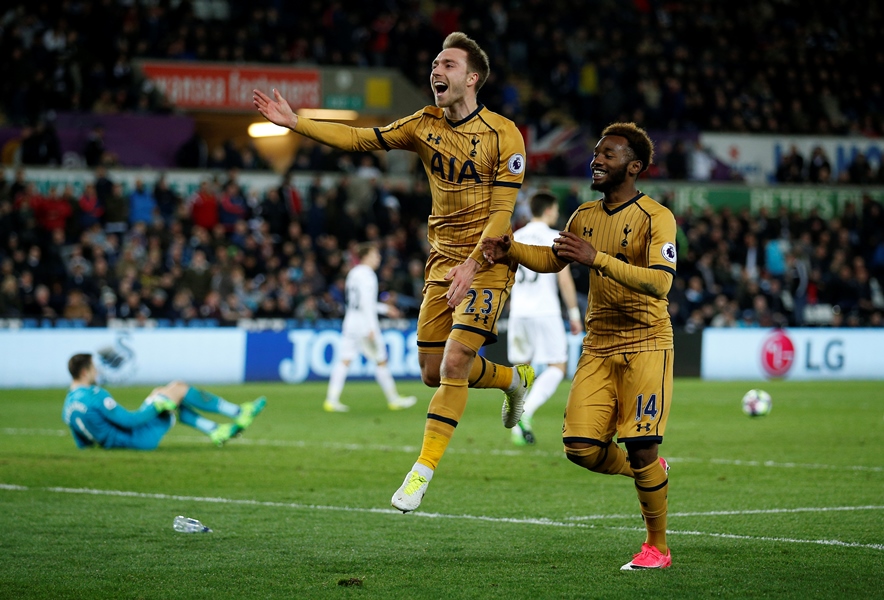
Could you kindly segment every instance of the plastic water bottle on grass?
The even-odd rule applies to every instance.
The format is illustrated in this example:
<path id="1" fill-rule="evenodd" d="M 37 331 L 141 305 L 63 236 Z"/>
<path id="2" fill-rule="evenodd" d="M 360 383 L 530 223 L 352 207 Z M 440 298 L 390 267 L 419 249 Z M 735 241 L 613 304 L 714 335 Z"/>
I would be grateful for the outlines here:
<path id="1" fill-rule="evenodd" d="M 176 531 L 186 533 L 205 533 L 213 531 L 210 528 L 204 525 L 198 520 L 182 516 L 176 516 L 173 522 L 173 529 Z"/>

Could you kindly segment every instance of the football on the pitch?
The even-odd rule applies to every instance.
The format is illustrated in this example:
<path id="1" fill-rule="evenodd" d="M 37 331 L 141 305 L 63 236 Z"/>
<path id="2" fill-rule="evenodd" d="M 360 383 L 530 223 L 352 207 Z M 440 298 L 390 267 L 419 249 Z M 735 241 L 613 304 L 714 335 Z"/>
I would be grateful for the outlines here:
<path id="1" fill-rule="evenodd" d="M 766 391 L 758 389 L 751 389 L 742 397 L 742 408 L 744 413 L 753 417 L 766 415 L 770 413 L 772 406 L 772 401 L 771 397 Z"/>

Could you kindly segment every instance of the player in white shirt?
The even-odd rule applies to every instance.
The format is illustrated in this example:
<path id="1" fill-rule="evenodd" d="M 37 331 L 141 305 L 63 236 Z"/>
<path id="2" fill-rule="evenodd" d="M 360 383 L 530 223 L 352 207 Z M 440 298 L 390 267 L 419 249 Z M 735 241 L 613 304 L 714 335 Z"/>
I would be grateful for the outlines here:
<path id="1" fill-rule="evenodd" d="M 375 378 L 385 394 L 390 410 L 401 410 L 412 406 L 418 401 L 416 397 L 399 397 L 395 383 L 387 365 L 387 350 L 379 327 L 378 314 L 390 314 L 391 307 L 378 303 L 378 280 L 375 270 L 380 266 L 381 256 L 377 246 L 362 243 L 356 250 L 361 263 L 351 269 L 345 281 L 346 299 L 346 311 L 342 326 L 342 333 L 336 361 L 331 372 L 324 409 L 329 412 L 346 412 L 350 408 L 341 402 L 340 398 L 351 362 L 360 355 L 376 362 Z"/>
<path id="2" fill-rule="evenodd" d="M 578 306 L 575 286 L 569 267 L 557 273 L 537 273 L 519 265 L 511 295 L 508 328 L 508 359 L 512 364 L 529 363 L 535 366 L 545 365 L 546 369 L 539 375 L 525 400 L 524 413 L 518 425 L 511 430 L 513 442 L 517 445 L 533 444 L 535 440 L 531 421 L 536 410 L 545 403 L 556 390 L 567 370 L 567 343 L 559 298 L 560 292 L 566 306 L 571 334 L 583 333 L 584 326 Z M 559 236 L 559 230 L 552 227 L 557 225 L 559 214 L 557 197 L 547 192 L 537 192 L 529 201 L 533 220 L 513 234 L 513 238 L 519 242 L 532 245 L 552 246 L 554 239 Z"/>

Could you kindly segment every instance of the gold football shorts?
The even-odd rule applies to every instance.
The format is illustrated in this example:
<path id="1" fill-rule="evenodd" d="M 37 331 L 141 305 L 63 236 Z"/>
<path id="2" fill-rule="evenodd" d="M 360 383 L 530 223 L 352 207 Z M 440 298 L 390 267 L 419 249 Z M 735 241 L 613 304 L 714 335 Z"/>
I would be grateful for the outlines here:
<path id="1" fill-rule="evenodd" d="M 471 288 L 462 302 L 454 309 L 449 307 L 445 296 L 451 283 L 443 278 L 459 262 L 431 251 L 425 269 L 425 281 L 417 328 L 417 341 L 419 352 L 430 354 L 442 354 L 447 339 L 452 338 L 477 352 L 482 346 L 497 342 L 497 321 L 512 288 L 515 273 L 505 264 L 485 265 L 476 273 Z"/>
<path id="2" fill-rule="evenodd" d="M 670 408 L 673 386 L 673 350 L 624 353 L 604 357 L 588 355 L 585 351 L 580 357 L 567 402 L 563 428 L 563 441 L 566 445 L 579 442 L 605 446 L 616 435 L 619 442 L 643 441 L 662 442 Z"/>

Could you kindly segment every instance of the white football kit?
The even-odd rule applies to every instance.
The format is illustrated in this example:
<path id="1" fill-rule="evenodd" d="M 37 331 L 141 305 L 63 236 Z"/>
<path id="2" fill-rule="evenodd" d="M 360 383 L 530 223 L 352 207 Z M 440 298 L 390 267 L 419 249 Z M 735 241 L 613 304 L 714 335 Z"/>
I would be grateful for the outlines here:
<path id="1" fill-rule="evenodd" d="M 339 350 L 341 360 L 352 361 L 359 353 L 376 362 L 384 362 L 387 358 L 386 347 L 381 332 L 378 319 L 378 310 L 385 312 L 386 306 L 378 303 L 378 281 L 376 273 L 369 266 L 360 264 L 352 268 L 348 274 L 345 282 L 346 310 L 342 325 L 342 333 Z"/>
<path id="2" fill-rule="evenodd" d="M 567 362 L 567 343 L 559 297 L 557 273 L 537 273 L 519 265 L 516 280 L 511 292 L 508 328 L 508 358 L 511 363 L 553 364 Z M 550 247 L 560 232 L 539 221 L 532 221 L 514 233 L 513 239 L 519 243 Z"/>

